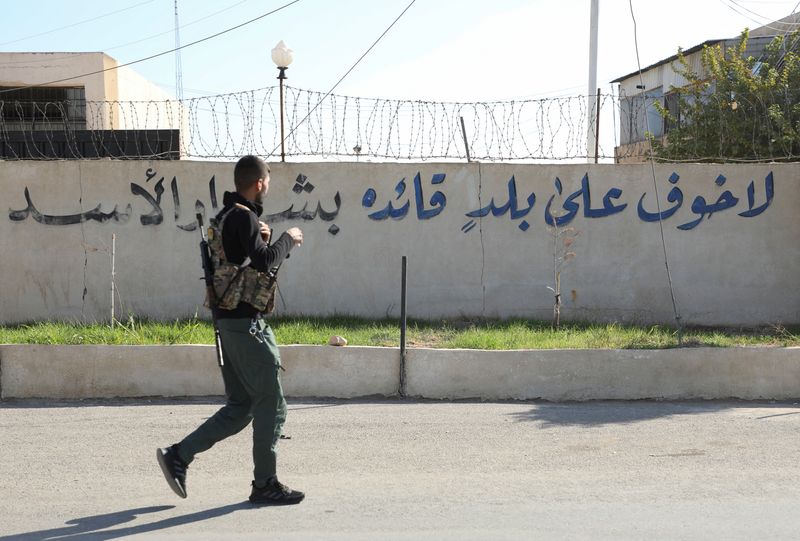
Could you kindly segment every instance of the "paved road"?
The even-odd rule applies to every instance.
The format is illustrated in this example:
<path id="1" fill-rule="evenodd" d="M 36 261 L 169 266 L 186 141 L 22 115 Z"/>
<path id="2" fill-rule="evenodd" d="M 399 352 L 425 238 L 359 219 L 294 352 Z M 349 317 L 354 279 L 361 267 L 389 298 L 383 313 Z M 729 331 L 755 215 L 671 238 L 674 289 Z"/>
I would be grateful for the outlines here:
<path id="1" fill-rule="evenodd" d="M 250 478 L 250 428 L 201 455 L 189 469 L 189 499 L 179 500 L 166 486 L 154 458 L 155 447 L 172 443 L 216 410 L 217 400 L 167 401 L 8 401 L 0 403 L 0 540 L 107 539 L 207 539 L 366 540 L 383 539 L 444 540 L 563 539 L 800 539 L 800 406 L 792 403 L 697 402 L 492 403 L 387 401 L 292 401 L 279 462 L 282 481 L 307 493 L 306 502 L 291 508 L 252 508 L 246 501 Z"/>

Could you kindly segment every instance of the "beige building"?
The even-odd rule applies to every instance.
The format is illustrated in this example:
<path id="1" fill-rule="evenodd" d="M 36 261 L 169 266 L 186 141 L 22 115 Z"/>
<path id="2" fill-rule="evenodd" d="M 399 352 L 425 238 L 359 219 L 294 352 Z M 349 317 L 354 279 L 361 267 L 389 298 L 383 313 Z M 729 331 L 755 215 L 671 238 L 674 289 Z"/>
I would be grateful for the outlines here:
<path id="1" fill-rule="evenodd" d="M 610 82 L 619 84 L 618 91 L 620 106 L 620 145 L 615 148 L 615 163 L 640 163 L 646 160 L 649 151 L 646 134 L 648 130 L 656 138 L 663 139 L 669 131 L 670 127 L 654 106 L 658 102 L 679 118 L 677 96 L 671 90 L 685 85 L 687 81 L 675 71 L 680 66 L 677 54 L 643 68 L 640 75 L 638 70 Z M 767 44 L 778 35 L 796 30 L 800 21 L 800 13 L 796 13 L 773 23 L 750 31 L 746 54 L 757 58 L 764 50 Z M 683 51 L 683 55 L 695 73 L 702 75 L 704 70 L 701 61 L 703 48 L 719 45 L 723 50 L 738 45 L 739 36 L 731 38 L 710 40 Z"/>
<path id="2" fill-rule="evenodd" d="M 130 68 L 119 64 L 115 59 L 101 52 L 21 52 L 17 53 L 0 53 L 0 107 L 3 132 L 30 133 L 43 132 L 133 130 L 163 130 L 175 130 L 185 134 L 188 119 L 184 108 L 174 98 Z M 6 143 L 12 144 L 8 135 Z"/>

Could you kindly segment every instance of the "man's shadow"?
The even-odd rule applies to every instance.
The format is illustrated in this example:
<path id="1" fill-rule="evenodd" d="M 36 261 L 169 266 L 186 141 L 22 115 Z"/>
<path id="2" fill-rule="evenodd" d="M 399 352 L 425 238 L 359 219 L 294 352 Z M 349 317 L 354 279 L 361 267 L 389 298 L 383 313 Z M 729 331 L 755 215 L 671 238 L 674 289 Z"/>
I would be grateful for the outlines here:
<path id="1" fill-rule="evenodd" d="M 75 519 L 68 521 L 65 527 L 4 536 L 0 536 L 0 541 L 39 541 L 73 539 L 107 540 L 159 530 L 210 519 L 226 515 L 241 509 L 248 509 L 254 507 L 248 502 L 242 502 L 165 519 L 156 522 L 125 527 L 112 530 L 105 529 L 135 520 L 138 516 L 173 509 L 173 505 L 146 507 Z"/>

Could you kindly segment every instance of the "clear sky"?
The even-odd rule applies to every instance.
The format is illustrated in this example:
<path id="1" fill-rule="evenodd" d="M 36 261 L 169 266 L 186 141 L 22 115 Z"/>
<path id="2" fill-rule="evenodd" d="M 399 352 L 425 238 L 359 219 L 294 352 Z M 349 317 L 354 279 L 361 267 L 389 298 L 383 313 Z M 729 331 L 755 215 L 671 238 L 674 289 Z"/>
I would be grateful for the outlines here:
<path id="1" fill-rule="evenodd" d="M 418 0 L 394 28 L 335 92 L 366 97 L 472 101 L 587 93 L 590 0 Z M 260 88 L 275 84 L 276 70 L 270 59 L 270 49 L 282 38 L 295 52 L 295 60 L 288 72 L 291 86 L 326 92 L 408 4 L 410 0 L 302 0 L 280 12 L 216 38 L 182 50 L 184 97 Z M 123 63 L 174 48 L 174 0 L 84 0 L 78 3 L 61 0 L 3 0 L 3 32 L 0 38 L 0 51 L 103 51 Z M 641 61 L 644 66 L 709 39 L 734 37 L 745 27 L 753 28 L 790 14 L 799 2 L 774 0 L 632 0 L 638 26 Z M 183 44 L 214 34 L 283 5 L 289 0 L 179 0 L 180 37 Z M 610 92 L 610 80 L 636 70 L 633 27 L 628 0 L 600 0 L 598 84 Z M 174 95 L 175 80 L 174 54 L 137 64 L 132 68 Z"/>

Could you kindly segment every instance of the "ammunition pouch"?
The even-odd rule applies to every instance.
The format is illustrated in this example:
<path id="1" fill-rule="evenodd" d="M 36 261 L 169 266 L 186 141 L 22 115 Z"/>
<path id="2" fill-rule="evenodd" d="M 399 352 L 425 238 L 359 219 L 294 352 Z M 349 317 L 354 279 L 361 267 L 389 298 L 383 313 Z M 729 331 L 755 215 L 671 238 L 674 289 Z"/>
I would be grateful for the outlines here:
<path id="1" fill-rule="evenodd" d="M 233 310 L 242 302 L 246 302 L 262 313 L 271 313 L 274 309 L 274 298 L 277 287 L 277 269 L 272 269 L 268 272 L 261 272 L 249 266 L 250 262 L 249 256 L 239 266 L 230 262 L 225 257 L 222 239 L 222 232 L 225 220 L 232 210 L 238 208 L 253 212 L 243 205 L 237 204 L 223 214 L 219 220 L 211 219 L 208 233 L 209 245 L 214 269 L 213 284 L 216 300 L 216 307 L 226 310 Z"/>

